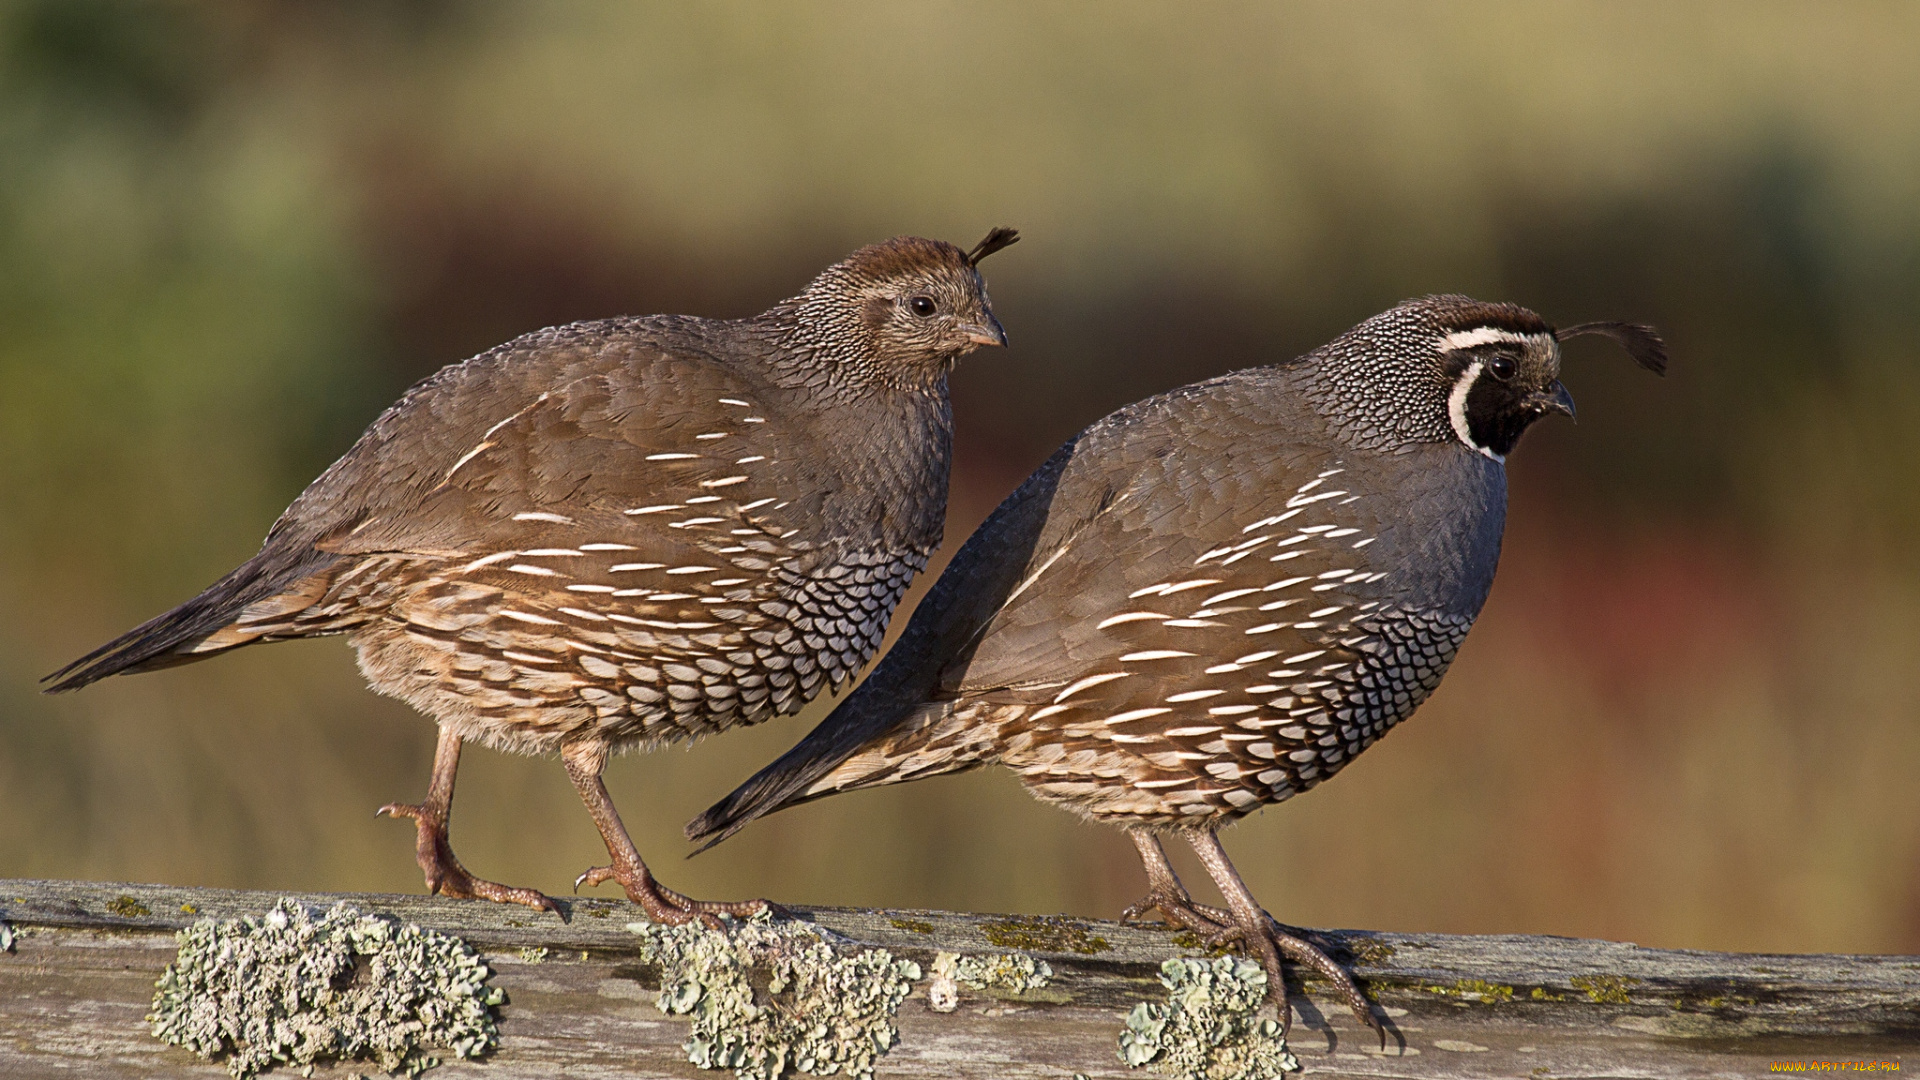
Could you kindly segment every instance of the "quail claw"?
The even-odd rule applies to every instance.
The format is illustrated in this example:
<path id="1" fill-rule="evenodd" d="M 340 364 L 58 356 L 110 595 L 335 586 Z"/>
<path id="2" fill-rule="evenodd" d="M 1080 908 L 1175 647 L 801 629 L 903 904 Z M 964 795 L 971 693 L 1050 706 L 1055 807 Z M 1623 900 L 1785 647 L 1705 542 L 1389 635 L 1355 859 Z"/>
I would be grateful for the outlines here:
<path id="1" fill-rule="evenodd" d="M 573 882 L 576 893 L 583 887 L 592 887 L 611 880 L 619 883 L 631 901 L 643 908 L 651 921 L 669 925 L 681 925 L 696 919 L 709 929 L 723 929 L 722 917 L 745 918 L 767 912 L 781 916 L 788 914 L 784 909 L 766 900 L 723 902 L 694 900 L 660 884 L 643 868 L 635 872 L 623 873 L 618 864 L 592 867 Z"/>
<path id="2" fill-rule="evenodd" d="M 1127 924 L 1136 924 L 1147 920 L 1148 916 L 1157 916 L 1159 921 L 1191 931 L 1200 936 L 1211 946 L 1219 944 L 1218 935 L 1236 933 L 1231 912 L 1195 902 L 1187 895 L 1156 889 L 1121 912 L 1120 921 Z"/>
<path id="3" fill-rule="evenodd" d="M 428 805 L 391 803 L 378 808 L 375 817 L 412 818 L 416 823 L 416 860 L 422 871 L 428 893 L 463 899 L 482 899 L 500 903 L 515 903 L 541 911 L 563 914 L 556 903 L 537 890 L 508 886 L 471 875 L 453 853 L 447 836 L 445 818 Z"/>
<path id="4" fill-rule="evenodd" d="M 1383 1051 L 1386 1046 L 1386 1029 L 1349 972 L 1323 950 L 1306 939 L 1296 928 L 1288 927 L 1267 915 L 1261 938 L 1263 955 L 1272 950 L 1268 973 L 1280 1004 L 1283 1036 L 1290 1025 L 1291 1011 L 1287 1005 L 1287 992 L 1279 961 L 1281 955 L 1312 968 L 1331 983 L 1355 1017 L 1377 1033 Z"/>
<path id="5" fill-rule="evenodd" d="M 615 872 L 613 866 L 599 866 L 590 868 L 577 877 L 573 883 L 573 891 L 577 895 L 582 887 L 593 887 L 615 877 Z"/>

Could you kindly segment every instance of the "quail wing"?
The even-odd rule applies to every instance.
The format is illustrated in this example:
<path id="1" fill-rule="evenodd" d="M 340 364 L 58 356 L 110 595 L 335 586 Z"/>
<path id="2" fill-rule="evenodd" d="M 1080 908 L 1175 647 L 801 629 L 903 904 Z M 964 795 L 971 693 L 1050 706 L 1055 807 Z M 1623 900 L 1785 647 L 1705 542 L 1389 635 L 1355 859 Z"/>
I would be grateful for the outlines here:
<path id="1" fill-rule="evenodd" d="M 1345 467 L 1337 454 L 1256 424 L 1222 428 L 1202 401 L 1090 432 L 1073 453 L 1103 464 L 1096 477 L 1067 465 L 1052 504 L 1096 509 L 1049 521 L 1022 580 L 974 636 L 977 645 L 941 672 L 940 697 L 1022 707 L 995 711 L 999 757 L 1041 791 L 1095 813 L 1171 819 L 1239 810 L 1285 797 L 1324 779 L 1405 715 L 1431 690 L 1471 620 L 1398 608 L 1394 581 L 1360 555 L 1371 545 L 1396 546 L 1390 503 L 1352 494 L 1340 484 Z M 908 737 L 915 757 L 937 752 L 943 724 Z M 1086 483 L 1124 478 L 1109 491 L 1087 491 Z M 955 730 L 952 737 L 978 742 L 979 734 Z"/>

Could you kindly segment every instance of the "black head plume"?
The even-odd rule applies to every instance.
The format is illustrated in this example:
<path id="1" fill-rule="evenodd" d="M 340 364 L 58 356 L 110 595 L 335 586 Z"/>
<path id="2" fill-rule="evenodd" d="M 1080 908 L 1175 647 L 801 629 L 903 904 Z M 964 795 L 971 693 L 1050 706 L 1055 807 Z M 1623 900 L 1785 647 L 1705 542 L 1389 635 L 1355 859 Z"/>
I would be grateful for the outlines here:
<path id="1" fill-rule="evenodd" d="M 1665 344 L 1653 327 L 1647 325 L 1618 321 L 1600 321 L 1585 323 L 1559 330 L 1555 334 L 1556 340 L 1563 341 L 1575 336 L 1590 335 L 1605 336 L 1620 344 L 1641 367 L 1660 375 L 1665 375 L 1667 363 Z"/>
<path id="2" fill-rule="evenodd" d="M 1017 242 L 1019 238 L 1017 230 L 1007 227 L 994 227 L 966 256 L 966 261 L 971 266 L 976 266 L 984 258 Z"/>

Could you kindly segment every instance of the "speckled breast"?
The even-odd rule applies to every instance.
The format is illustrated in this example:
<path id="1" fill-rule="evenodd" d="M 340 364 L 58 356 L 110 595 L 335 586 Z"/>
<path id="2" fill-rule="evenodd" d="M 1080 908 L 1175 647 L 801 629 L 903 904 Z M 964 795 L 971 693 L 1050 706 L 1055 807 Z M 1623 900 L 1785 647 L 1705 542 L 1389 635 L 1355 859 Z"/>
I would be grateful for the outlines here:
<path id="1" fill-rule="evenodd" d="M 645 497 L 594 494 L 522 508 L 513 501 L 531 485 L 520 483 L 486 507 L 491 531 L 483 547 L 454 558 L 419 558 L 396 574 L 383 554 L 333 578 L 342 602 L 363 574 L 394 578 L 381 588 L 381 617 L 353 631 L 364 669 L 377 688 L 409 701 L 472 739 L 506 749 L 541 752 L 563 737 L 595 737 L 618 743 L 655 742 L 708 733 L 797 710 L 823 690 L 845 684 L 876 651 L 892 613 L 929 551 L 867 538 L 822 535 L 819 488 L 805 468 L 789 465 L 745 398 L 720 401 L 741 414 L 738 423 L 688 428 L 676 443 L 662 435 L 641 462 L 624 461 L 627 486 Z"/>
<path id="2" fill-rule="evenodd" d="M 1153 562 L 1153 577 L 1109 598 L 1096 618 L 1103 660 L 1085 666 L 1035 706 L 994 709 L 1002 760 L 1021 773 L 1037 794 L 1093 816 L 1178 825 L 1237 815 L 1307 790 L 1336 772 L 1417 707 L 1437 685 L 1471 627 L 1485 589 L 1445 607 L 1427 603 L 1429 568 L 1403 566 L 1403 554 L 1433 548 L 1430 526 L 1398 500 L 1363 494 L 1372 479 L 1333 459 L 1254 508 L 1222 514 L 1203 531 L 1167 546 L 1184 557 Z"/>

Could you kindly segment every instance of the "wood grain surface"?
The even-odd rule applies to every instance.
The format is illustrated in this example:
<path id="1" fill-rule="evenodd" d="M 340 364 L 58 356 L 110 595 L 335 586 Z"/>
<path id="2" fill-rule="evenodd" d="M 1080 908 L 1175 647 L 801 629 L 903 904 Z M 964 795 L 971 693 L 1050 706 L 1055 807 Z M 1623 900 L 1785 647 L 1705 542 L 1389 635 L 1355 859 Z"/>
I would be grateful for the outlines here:
<path id="1" fill-rule="evenodd" d="M 1309 1077 L 1741 1077 L 1768 1073 L 1776 1062 L 1900 1061 L 1920 1069 L 1920 957 L 1732 954 L 1647 949 L 1623 943 L 1534 936 L 1463 936 L 1327 931 L 1390 1020 L 1386 1051 L 1311 977 L 1296 993 L 1292 1045 Z M 341 900 L 458 936 L 483 953 L 510 1001 L 499 1010 L 501 1045 L 485 1061 L 442 1064 L 429 1078 L 724 1077 L 686 1062 L 686 1021 L 655 1009 L 657 979 L 625 925 L 640 913 L 622 900 L 575 899 L 566 919 L 491 904 L 420 896 L 246 892 L 143 885 L 0 880 L 0 917 L 16 930 L 12 953 L 0 953 L 0 1078 L 220 1077 L 225 1068 L 150 1037 L 145 1020 L 156 980 L 176 952 L 173 932 L 201 918 L 260 914 L 284 894 L 322 907 Z M 792 915 L 928 966 L 936 949 L 981 955 L 1023 950 L 1047 961 L 1056 973 L 1050 986 L 1015 999 L 968 991 L 950 1014 L 929 1010 L 922 982 L 898 1012 L 901 1041 L 880 1064 L 878 1077 L 1118 1077 L 1151 1075 L 1128 1069 L 1115 1055 L 1122 1017 L 1135 1003 L 1165 999 L 1157 974 L 1162 960 L 1200 952 L 1164 930 L 1088 920 L 913 911 L 795 909 Z M 342 1078 L 375 1070 L 350 1063 L 314 1073 Z"/>

